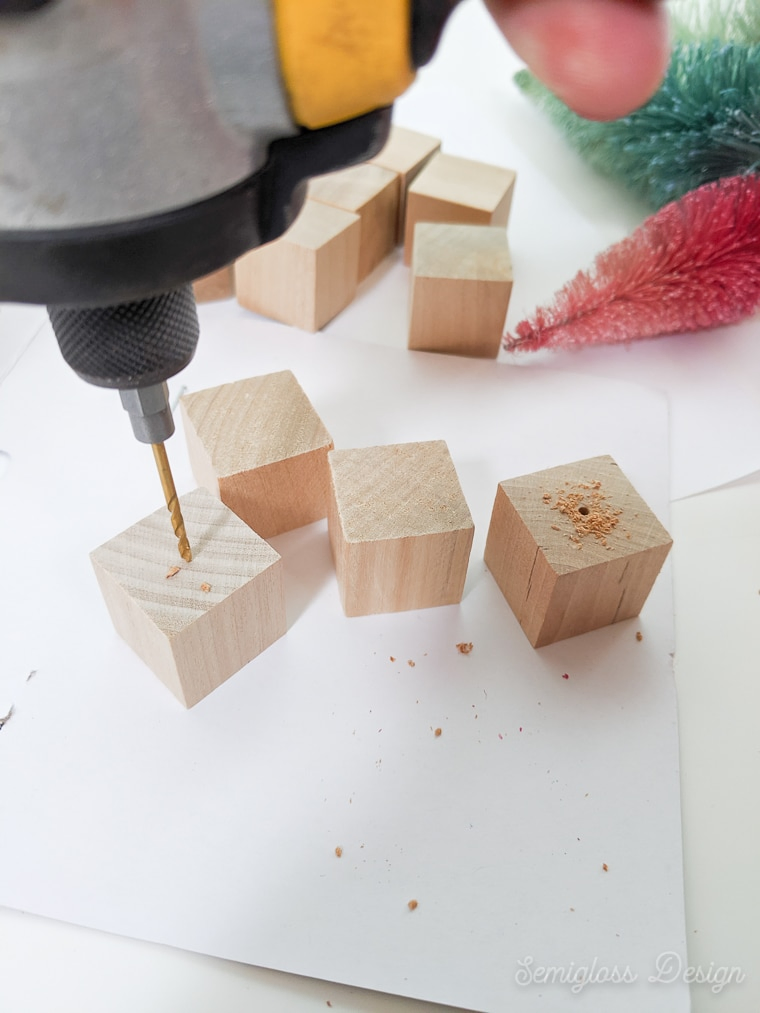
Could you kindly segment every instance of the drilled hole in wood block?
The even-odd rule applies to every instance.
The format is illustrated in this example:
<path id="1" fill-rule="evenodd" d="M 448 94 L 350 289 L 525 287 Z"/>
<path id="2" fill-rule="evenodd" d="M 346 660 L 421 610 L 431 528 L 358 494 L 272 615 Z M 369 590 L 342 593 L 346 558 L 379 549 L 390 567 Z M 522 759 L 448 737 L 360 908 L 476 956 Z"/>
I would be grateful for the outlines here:
<path id="1" fill-rule="evenodd" d="M 668 533 L 611 457 L 601 456 L 502 482 L 498 485 L 485 551 L 486 563 L 532 645 L 538 647 L 639 615 L 673 542 Z"/>

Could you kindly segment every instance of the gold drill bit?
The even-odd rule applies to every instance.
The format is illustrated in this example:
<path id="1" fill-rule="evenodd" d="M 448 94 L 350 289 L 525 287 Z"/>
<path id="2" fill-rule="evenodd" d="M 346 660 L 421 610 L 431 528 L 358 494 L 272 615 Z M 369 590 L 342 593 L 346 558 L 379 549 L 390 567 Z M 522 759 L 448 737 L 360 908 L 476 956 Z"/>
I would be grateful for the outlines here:
<path id="1" fill-rule="evenodd" d="M 179 544 L 179 554 L 187 562 L 192 561 L 192 553 L 188 539 L 165 447 L 164 443 L 153 443 L 152 447 L 166 501 L 167 507 L 171 514 L 172 525 Z"/>

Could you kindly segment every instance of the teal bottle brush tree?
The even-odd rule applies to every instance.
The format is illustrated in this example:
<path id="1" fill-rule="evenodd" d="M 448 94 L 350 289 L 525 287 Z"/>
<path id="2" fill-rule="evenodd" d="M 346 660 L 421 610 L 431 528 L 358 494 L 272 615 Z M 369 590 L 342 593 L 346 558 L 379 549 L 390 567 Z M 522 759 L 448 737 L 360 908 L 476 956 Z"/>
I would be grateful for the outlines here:
<path id="1" fill-rule="evenodd" d="M 676 44 L 664 82 L 653 98 L 645 106 L 625 117 L 607 123 L 582 119 L 556 98 L 527 71 L 520 71 L 514 79 L 523 92 L 531 98 L 564 133 L 568 142 L 599 172 L 620 182 L 654 210 L 697 187 L 720 178 L 754 172 L 760 168 L 760 46 L 717 42 Z"/>

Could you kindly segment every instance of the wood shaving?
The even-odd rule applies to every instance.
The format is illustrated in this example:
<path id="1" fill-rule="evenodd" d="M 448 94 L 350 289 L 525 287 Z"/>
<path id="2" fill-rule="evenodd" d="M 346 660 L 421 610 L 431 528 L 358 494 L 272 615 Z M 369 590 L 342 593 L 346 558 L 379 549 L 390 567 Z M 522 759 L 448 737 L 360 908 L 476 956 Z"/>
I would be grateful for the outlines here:
<path id="1" fill-rule="evenodd" d="M 416 663 L 412 660 L 411 659 L 407 661 L 408 666 L 414 668 Z"/>
<path id="2" fill-rule="evenodd" d="M 181 568 L 177 565 L 170 567 L 166 574 L 166 580 L 174 576 L 179 573 Z"/>
<path id="3" fill-rule="evenodd" d="M 439 727 L 435 729 L 434 733 L 435 737 L 440 737 L 442 733 L 442 729 Z"/>
<path id="4" fill-rule="evenodd" d="M 608 870 L 609 872 L 609 868 L 607 863 L 603 863 L 602 866 L 603 871 L 607 872 Z"/>
<path id="5" fill-rule="evenodd" d="M 643 641 L 643 634 L 641 631 L 637 631 L 635 637 L 636 635 L 636 640 L 639 642 Z"/>
<path id="6" fill-rule="evenodd" d="M 396 659 L 394 656 L 390 656 L 390 661 L 395 663 Z"/>
<path id="7" fill-rule="evenodd" d="M 204 593 L 209 593 L 211 590 L 211 585 L 206 582 L 202 582 L 204 583 L 201 583 L 200 588 Z"/>
<path id="8" fill-rule="evenodd" d="M 408 902 L 408 907 L 410 911 L 414 911 L 418 906 L 418 901 L 415 899 L 413 899 Z"/>
<path id="9" fill-rule="evenodd" d="M 343 853 L 343 850 L 341 846 L 336 846 L 335 851 L 335 853 L 336 857 L 341 858 Z"/>
<path id="10" fill-rule="evenodd" d="M 610 548 L 606 537 L 617 527 L 622 510 L 611 507 L 608 502 L 608 498 L 601 490 L 601 482 L 597 480 L 590 482 L 579 482 L 572 486 L 558 489 L 553 501 L 551 493 L 543 493 L 543 501 L 568 518 L 571 522 L 576 533 L 569 536 L 571 542 L 578 548 L 582 548 L 582 539 L 592 535 L 603 547 Z"/>
<path id="11" fill-rule="evenodd" d="M 459 653 L 465 655 L 469 654 L 473 648 L 473 642 L 462 642 L 456 644 L 456 648 Z"/>

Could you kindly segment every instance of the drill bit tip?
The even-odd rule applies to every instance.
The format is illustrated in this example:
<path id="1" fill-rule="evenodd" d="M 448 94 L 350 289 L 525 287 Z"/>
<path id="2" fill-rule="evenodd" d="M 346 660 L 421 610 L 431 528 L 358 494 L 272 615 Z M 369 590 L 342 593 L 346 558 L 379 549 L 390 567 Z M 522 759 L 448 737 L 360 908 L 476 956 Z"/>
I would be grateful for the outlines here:
<path id="1" fill-rule="evenodd" d="M 170 512 L 173 529 L 178 541 L 178 547 L 181 558 L 187 562 L 192 561 L 192 552 L 187 535 L 165 447 L 163 443 L 151 444 L 166 502 L 167 508 Z"/>

